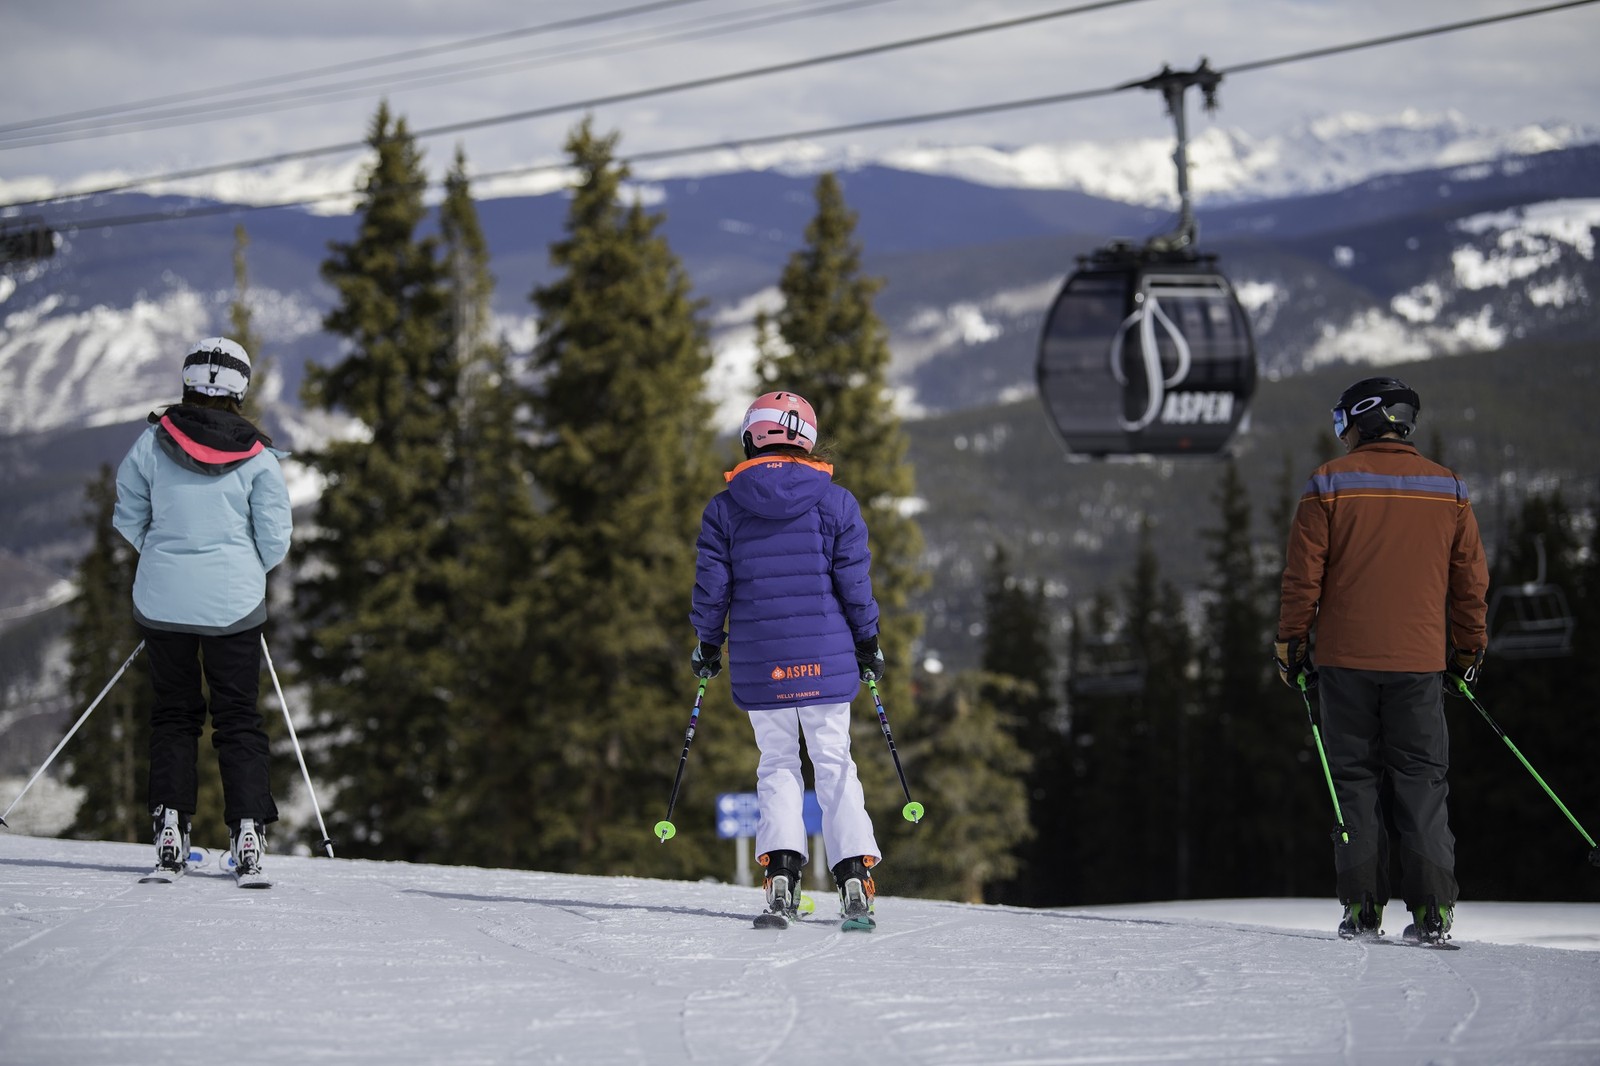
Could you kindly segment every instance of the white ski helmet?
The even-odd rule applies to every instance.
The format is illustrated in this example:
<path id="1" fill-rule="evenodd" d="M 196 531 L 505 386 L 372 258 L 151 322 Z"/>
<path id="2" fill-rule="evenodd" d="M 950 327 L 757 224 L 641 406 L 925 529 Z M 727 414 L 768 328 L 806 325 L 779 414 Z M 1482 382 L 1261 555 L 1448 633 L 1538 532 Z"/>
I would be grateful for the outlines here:
<path id="1" fill-rule="evenodd" d="M 184 389 L 209 396 L 227 396 L 236 401 L 242 401 L 248 389 L 251 375 L 250 357 L 242 346 L 227 338 L 213 337 L 198 341 L 190 349 L 183 364 L 182 379 Z"/>

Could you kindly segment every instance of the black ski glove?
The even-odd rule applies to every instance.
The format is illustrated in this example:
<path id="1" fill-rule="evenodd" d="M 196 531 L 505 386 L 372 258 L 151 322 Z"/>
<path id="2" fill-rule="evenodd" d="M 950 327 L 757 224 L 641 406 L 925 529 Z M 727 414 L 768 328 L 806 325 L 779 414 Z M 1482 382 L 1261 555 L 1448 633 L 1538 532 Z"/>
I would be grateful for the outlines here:
<path id="1" fill-rule="evenodd" d="M 1273 648 L 1273 659 L 1281 679 L 1288 687 L 1298 689 L 1300 676 L 1304 675 L 1306 689 L 1316 688 L 1317 674 L 1309 654 L 1309 646 L 1303 637 L 1275 641 Z"/>
<path id="2" fill-rule="evenodd" d="M 859 667 L 861 680 L 866 682 L 883 680 L 885 669 L 885 658 L 879 646 L 878 637 L 875 635 L 855 644 L 856 659 Z"/>
<path id="3" fill-rule="evenodd" d="M 720 646 L 698 641 L 691 655 L 691 668 L 696 676 L 705 679 L 713 678 L 720 674 L 722 667 Z"/>
<path id="4" fill-rule="evenodd" d="M 1457 682 L 1464 681 L 1470 687 L 1475 685 L 1481 676 L 1482 666 L 1484 658 L 1484 650 L 1461 650 L 1451 647 L 1447 656 L 1444 683 L 1444 688 L 1447 694 L 1458 697 L 1463 697 Z"/>

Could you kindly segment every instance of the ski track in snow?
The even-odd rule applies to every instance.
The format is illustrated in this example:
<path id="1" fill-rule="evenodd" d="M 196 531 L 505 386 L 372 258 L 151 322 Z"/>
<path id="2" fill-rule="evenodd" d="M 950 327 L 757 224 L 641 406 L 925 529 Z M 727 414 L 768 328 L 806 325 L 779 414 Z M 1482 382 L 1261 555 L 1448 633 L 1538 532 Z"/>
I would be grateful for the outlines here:
<path id="1" fill-rule="evenodd" d="M 1340 941 L 1330 932 L 1337 905 L 1319 901 L 1314 920 L 1331 928 L 1274 928 L 1201 917 L 1153 917 L 1132 908 L 1043 912 L 894 897 L 887 866 L 876 933 L 841 933 L 832 920 L 833 897 L 814 894 L 819 914 L 784 932 L 749 928 L 761 900 L 756 887 L 268 855 L 271 891 L 241 892 L 227 875 L 195 871 L 171 885 L 137 885 L 150 857 L 147 846 L 21 837 L 0 830 L 0 1061 L 12 1066 L 84 1065 L 215 1058 L 232 1063 L 677 1063 L 770 1066 L 807 1061 L 895 1064 L 1311 1063 L 1592 1064 L 1600 1060 L 1600 952 L 1472 940 L 1470 904 L 1458 916 L 1459 952 Z M 1561 910 L 1564 930 L 1584 938 L 1600 932 L 1600 904 L 1571 904 Z"/>

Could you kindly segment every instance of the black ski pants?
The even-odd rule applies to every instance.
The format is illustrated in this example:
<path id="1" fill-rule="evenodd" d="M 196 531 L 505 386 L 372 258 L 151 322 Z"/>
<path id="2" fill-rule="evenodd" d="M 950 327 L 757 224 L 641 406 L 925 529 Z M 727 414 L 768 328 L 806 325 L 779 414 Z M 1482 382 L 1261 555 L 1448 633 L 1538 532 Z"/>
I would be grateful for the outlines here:
<path id="1" fill-rule="evenodd" d="M 1351 843 L 1334 845 L 1338 895 L 1343 903 L 1359 902 L 1369 892 L 1380 905 L 1389 901 L 1389 839 L 1384 807 L 1384 784 L 1391 788 L 1390 811 L 1400 846 L 1401 894 L 1409 910 L 1424 904 L 1430 896 L 1441 906 L 1455 904 L 1459 892 L 1454 873 L 1454 840 L 1447 813 L 1449 745 L 1440 674 L 1371 671 L 1322 666 L 1318 670 L 1323 739 L 1336 794 L 1352 837 Z"/>
<path id="2" fill-rule="evenodd" d="M 150 737 L 149 806 L 168 806 L 192 816 L 197 806 L 197 757 L 208 707 L 202 681 L 208 688 L 213 737 L 224 793 L 224 817 L 231 829 L 242 818 L 254 818 L 267 825 L 279 816 L 269 787 L 269 747 L 258 706 L 261 660 L 261 627 L 223 636 L 166 631 L 142 627 L 154 693 Z"/>

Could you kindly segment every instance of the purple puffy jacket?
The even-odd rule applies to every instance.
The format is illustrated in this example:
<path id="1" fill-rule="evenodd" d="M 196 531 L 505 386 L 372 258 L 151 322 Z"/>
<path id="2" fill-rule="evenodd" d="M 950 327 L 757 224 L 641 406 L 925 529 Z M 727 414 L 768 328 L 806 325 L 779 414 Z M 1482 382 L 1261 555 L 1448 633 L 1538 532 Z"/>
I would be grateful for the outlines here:
<path id="1" fill-rule="evenodd" d="M 861 686 L 853 645 L 878 633 L 879 611 L 871 589 L 868 532 L 857 501 L 849 491 L 833 483 L 831 465 L 787 455 L 767 455 L 748 460 L 725 475 L 730 485 L 707 504 L 698 541 L 697 573 L 690 617 L 700 641 L 721 645 L 726 621 L 728 646 L 726 655 L 734 700 L 745 711 L 851 701 Z"/>

